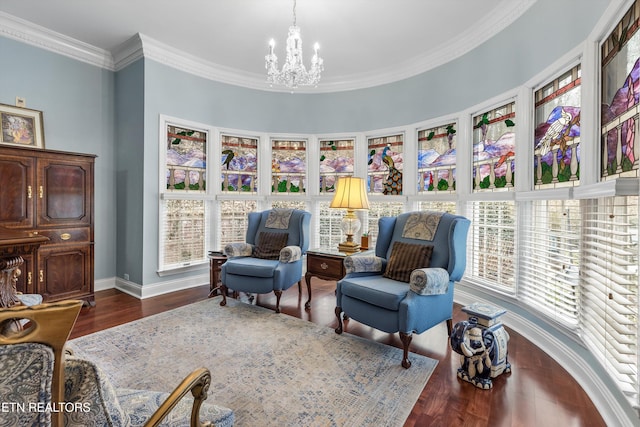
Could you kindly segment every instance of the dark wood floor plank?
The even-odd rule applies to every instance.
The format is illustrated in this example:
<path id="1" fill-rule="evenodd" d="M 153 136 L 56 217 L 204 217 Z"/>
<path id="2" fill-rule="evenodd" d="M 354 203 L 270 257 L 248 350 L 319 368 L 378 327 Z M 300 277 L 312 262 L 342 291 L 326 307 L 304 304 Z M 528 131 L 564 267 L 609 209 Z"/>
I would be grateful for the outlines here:
<path id="1" fill-rule="evenodd" d="M 492 390 L 481 390 L 457 378 L 456 371 L 459 366 L 459 355 L 450 349 L 445 323 L 413 338 L 411 351 L 439 360 L 438 364 L 405 423 L 405 427 L 442 426 L 471 426 L 475 427 L 516 426 L 606 426 L 590 399 L 575 380 L 554 360 L 520 335 L 510 329 L 509 358 L 514 371 L 494 379 Z M 202 286 L 157 297 L 140 300 L 114 289 L 96 292 L 96 306 L 83 308 L 71 336 L 71 339 L 208 298 L 208 286 Z M 335 301 L 335 283 L 312 278 L 313 296 L 311 310 L 305 311 L 306 290 L 303 285 L 303 295 L 299 295 L 297 285 L 283 293 L 281 304 L 282 313 L 334 329 L 337 324 L 334 313 Z M 386 344 L 401 347 L 398 335 L 386 334 L 351 320 L 345 323 L 345 331 Z M 252 303 L 272 309 L 275 307 L 275 297 L 269 294 L 257 296 Z M 457 304 L 454 310 L 454 323 L 468 318 Z M 239 299 L 249 302 L 246 295 L 241 295 Z"/>

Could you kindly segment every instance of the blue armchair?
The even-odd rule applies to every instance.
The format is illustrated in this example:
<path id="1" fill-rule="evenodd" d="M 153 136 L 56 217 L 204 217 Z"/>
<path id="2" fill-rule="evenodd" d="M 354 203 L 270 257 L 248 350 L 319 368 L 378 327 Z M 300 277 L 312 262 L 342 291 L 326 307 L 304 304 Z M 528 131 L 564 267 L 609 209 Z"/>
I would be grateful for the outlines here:
<path id="1" fill-rule="evenodd" d="M 226 296 L 228 288 L 238 292 L 263 294 L 273 291 L 277 299 L 275 312 L 280 313 L 280 300 L 282 292 L 297 282 L 300 293 L 301 287 L 303 256 L 309 247 L 309 230 L 311 213 L 302 210 L 288 209 L 273 209 L 261 212 L 248 213 L 248 225 L 245 242 L 230 243 L 223 249 L 228 259 L 221 267 L 221 287 L 223 298 L 221 305 L 226 305 Z M 309 298 L 304 307 L 310 308 L 311 290 L 307 285 Z"/>
<path id="2" fill-rule="evenodd" d="M 338 321 L 336 333 L 341 334 L 343 330 L 343 315 L 380 330 L 390 333 L 399 332 L 404 351 L 402 365 L 405 369 L 411 366 L 408 353 L 413 333 L 421 333 L 446 320 L 449 334 L 452 328 L 453 295 L 454 283 L 462 278 L 466 265 L 466 242 L 470 221 L 463 217 L 447 213 L 427 212 L 408 212 L 395 217 L 384 217 L 379 219 L 379 231 L 374 255 L 353 255 L 345 258 L 344 263 L 347 274 L 337 284 L 337 306 L 335 310 Z"/>

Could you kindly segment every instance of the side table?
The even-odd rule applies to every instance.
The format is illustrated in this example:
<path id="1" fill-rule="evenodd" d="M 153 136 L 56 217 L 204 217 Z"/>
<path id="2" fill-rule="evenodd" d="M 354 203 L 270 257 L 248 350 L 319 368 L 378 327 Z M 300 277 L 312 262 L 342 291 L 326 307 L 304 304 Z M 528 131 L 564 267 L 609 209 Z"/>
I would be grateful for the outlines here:
<path id="1" fill-rule="evenodd" d="M 345 271 L 343 263 L 344 259 L 347 255 L 346 253 L 327 249 L 313 249 L 307 251 L 307 270 L 305 275 L 305 279 L 308 283 L 311 277 L 315 276 L 325 280 L 339 280 L 345 275 Z"/>
<path id="2" fill-rule="evenodd" d="M 220 252 L 209 252 L 210 268 L 210 290 L 209 297 L 217 295 L 220 290 L 222 285 L 220 275 L 222 265 L 226 262 L 227 258 L 225 255 Z"/>
<path id="3" fill-rule="evenodd" d="M 373 253 L 373 250 L 350 253 L 341 252 L 337 249 L 327 248 L 315 248 L 307 251 L 307 259 L 305 279 L 308 288 L 310 291 L 310 279 L 314 276 L 324 280 L 334 281 L 338 281 L 344 277 L 346 273 L 343 261 L 347 256 Z M 310 304 L 310 296 L 307 304 Z M 306 304 L 305 307 L 309 308 Z"/>

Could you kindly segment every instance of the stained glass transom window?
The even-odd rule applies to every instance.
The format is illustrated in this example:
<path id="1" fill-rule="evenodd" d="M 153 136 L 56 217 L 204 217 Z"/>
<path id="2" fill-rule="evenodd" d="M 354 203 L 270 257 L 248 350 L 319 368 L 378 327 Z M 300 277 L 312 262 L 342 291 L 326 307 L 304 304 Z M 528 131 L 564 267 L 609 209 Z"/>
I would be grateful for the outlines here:
<path id="1" fill-rule="evenodd" d="M 456 151 L 456 126 L 454 122 L 446 125 L 418 131 L 418 191 L 422 193 L 429 192 L 442 191 L 451 192 L 455 191 Z"/>
<path id="2" fill-rule="evenodd" d="M 355 141 L 352 139 L 345 139 L 341 140 L 320 140 L 320 163 L 319 167 L 320 181 L 320 193 L 325 192 L 330 193 L 335 191 L 335 185 L 340 176 L 352 176 L 354 165 L 354 147 Z"/>
<path id="3" fill-rule="evenodd" d="M 206 188 L 207 134 L 206 132 L 179 126 L 168 124 L 167 129 L 166 164 L 166 186 L 167 190 L 176 191 L 197 191 L 204 192 Z"/>
<path id="4" fill-rule="evenodd" d="M 254 138 L 223 135 L 221 137 L 221 190 L 224 192 L 257 192 L 257 162 L 258 140 Z"/>
<path id="5" fill-rule="evenodd" d="M 272 189 L 272 193 L 285 194 L 300 194 L 305 192 L 306 182 L 306 140 L 274 140 L 272 142 Z"/>
<path id="6" fill-rule="evenodd" d="M 367 184 L 370 193 L 377 193 L 387 195 L 399 195 L 403 194 L 402 190 L 403 160 L 403 134 L 372 138 L 368 138 L 368 179 Z"/>
<path id="7" fill-rule="evenodd" d="M 601 135 L 602 153 L 602 162 L 601 175 L 604 180 L 622 176 L 638 177 L 638 162 L 639 152 L 637 138 L 639 116 L 640 82 L 640 34 L 638 30 L 640 22 L 640 3 L 636 1 L 601 46 L 602 70 Z"/>
<path id="8" fill-rule="evenodd" d="M 476 192 L 480 191 L 513 190 L 514 182 L 515 158 L 515 101 L 500 107 L 473 117 L 473 188 Z"/>
<path id="9" fill-rule="evenodd" d="M 581 91 L 581 67 L 578 65 L 535 92 L 534 174 L 534 188 L 552 188 L 564 186 L 573 186 L 579 184 L 579 178 Z"/>

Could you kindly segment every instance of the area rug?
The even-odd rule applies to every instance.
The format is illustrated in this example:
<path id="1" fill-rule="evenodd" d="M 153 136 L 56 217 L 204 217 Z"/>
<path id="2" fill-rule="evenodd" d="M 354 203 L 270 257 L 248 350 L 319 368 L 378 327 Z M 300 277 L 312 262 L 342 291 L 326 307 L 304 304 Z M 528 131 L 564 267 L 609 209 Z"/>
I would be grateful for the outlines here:
<path id="1" fill-rule="evenodd" d="M 102 368 L 116 387 L 144 389 L 170 392 L 191 371 L 202 366 L 212 371 L 212 383 L 207 401 L 234 409 L 237 426 L 403 426 L 438 361 L 411 353 L 412 367 L 407 370 L 401 367 L 402 350 L 344 333 L 338 336 L 333 329 L 231 299 L 226 307 L 219 306 L 219 297 L 179 308 L 69 341 L 76 356 L 94 361 Z"/>

